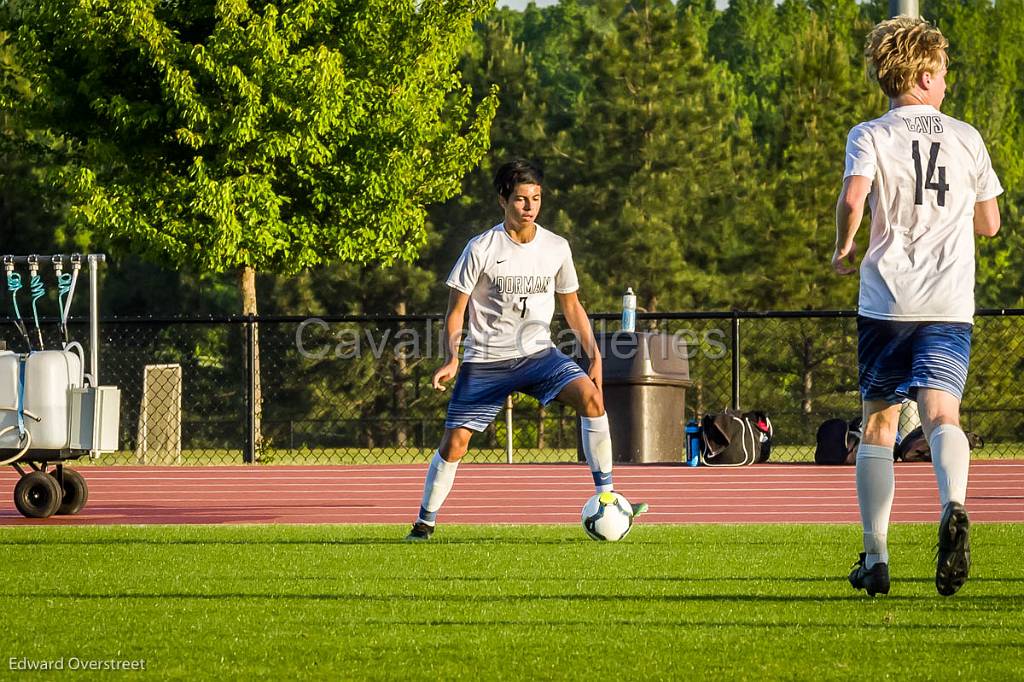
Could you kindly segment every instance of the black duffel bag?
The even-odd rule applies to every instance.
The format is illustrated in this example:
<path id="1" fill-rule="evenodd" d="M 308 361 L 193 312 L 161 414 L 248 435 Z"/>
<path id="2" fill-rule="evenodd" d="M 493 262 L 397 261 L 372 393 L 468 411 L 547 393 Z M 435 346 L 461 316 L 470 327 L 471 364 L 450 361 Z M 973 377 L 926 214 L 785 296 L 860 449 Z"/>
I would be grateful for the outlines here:
<path id="1" fill-rule="evenodd" d="M 743 466 L 768 461 L 773 437 L 773 428 L 769 418 L 763 411 L 741 412 L 730 409 L 720 413 L 705 415 L 701 421 L 701 464 L 709 466 Z"/>

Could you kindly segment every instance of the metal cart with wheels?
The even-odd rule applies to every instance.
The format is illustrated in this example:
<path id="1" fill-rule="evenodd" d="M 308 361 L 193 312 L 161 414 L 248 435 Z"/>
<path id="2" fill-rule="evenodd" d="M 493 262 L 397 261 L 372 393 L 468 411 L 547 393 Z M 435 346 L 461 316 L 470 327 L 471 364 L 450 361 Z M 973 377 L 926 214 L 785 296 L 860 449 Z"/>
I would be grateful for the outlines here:
<path id="1" fill-rule="evenodd" d="M 23 354 L 0 349 L 0 465 L 12 466 L 20 475 L 14 491 L 15 506 L 22 515 L 32 518 L 47 518 L 53 515 L 72 515 L 82 511 L 88 500 L 88 487 L 84 477 L 64 463 L 86 456 L 95 459 L 103 452 L 116 452 L 118 445 L 120 391 L 116 386 L 99 386 L 98 265 L 106 261 L 103 254 L 59 254 L 50 256 L 3 256 L 2 261 L 14 314 L 12 319 L 28 349 Z M 63 338 L 59 350 L 46 350 L 35 302 L 46 294 L 40 270 L 47 264 L 52 266 L 58 283 L 59 327 Z M 79 273 L 85 264 L 89 274 L 89 317 L 88 372 L 84 372 L 87 358 L 82 345 L 69 339 L 67 321 Z M 21 316 L 17 298 L 22 282 L 17 266 L 27 266 L 30 278 L 35 337 Z"/>

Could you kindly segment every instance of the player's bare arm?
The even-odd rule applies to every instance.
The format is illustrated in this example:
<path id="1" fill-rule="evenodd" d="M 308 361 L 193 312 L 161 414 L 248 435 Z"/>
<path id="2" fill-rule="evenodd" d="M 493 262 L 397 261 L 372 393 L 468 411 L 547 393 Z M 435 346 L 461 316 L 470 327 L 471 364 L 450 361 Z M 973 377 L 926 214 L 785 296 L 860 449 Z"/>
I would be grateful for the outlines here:
<path id="1" fill-rule="evenodd" d="M 852 175 L 846 178 L 836 207 L 836 243 L 831 265 L 835 272 L 841 275 L 848 275 L 855 273 L 856 247 L 854 239 L 863 217 L 865 201 L 871 189 L 871 179 L 864 176 Z"/>
<path id="2" fill-rule="evenodd" d="M 974 217 L 974 229 L 975 233 L 982 236 L 993 237 L 998 233 L 1001 225 L 1001 221 L 1000 214 L 996 199 L 992 198 L 984 201 L 977 202 L 975 206 Z"/>
<path id="3" fill-rule="evenodd" d="M 590 360 L 590 365 L 588 374 L 599 390 L 602 390 L 602 358 L 598 350 L 588 316 L 576 292 L 565 294 L 557 294 L 559 305 L 571 329 L 575 332 L 584 352 Z"/>
<path id="4" fill-rule="evenodd" d="M 435 372 L 432 379 L 432 387 L 437 390 L 445 391 L 445 386 L 443 384 L 453 379 L 458 371 L 459 361 L 458 353 L 461 340 L 465 314 L 469 299 L 469 295 L 455 289 L 451 289 L 445 321 L 445 336 L 446 342 L 444 347 L 445 361 Z"/>

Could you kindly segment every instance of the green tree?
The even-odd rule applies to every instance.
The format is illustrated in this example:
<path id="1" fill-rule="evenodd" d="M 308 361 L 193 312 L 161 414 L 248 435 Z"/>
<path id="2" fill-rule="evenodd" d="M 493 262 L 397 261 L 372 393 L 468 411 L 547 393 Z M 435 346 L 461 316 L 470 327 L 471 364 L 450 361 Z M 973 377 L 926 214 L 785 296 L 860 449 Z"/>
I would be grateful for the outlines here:
<path id="1" fill-rule="evenodd" d="M 5 254 L 49 253 L 53 247 L 55 214 L 59 214 L 60 206 L 40 202 L 38 198 L 44 185 L 39 169 L 44 166 L 53 140 L 38 131 L 27 130 L 13 114 L 13 103 L 33 97 L 31 82 L 26 76 L 8 32 L 0 31 L 0 243 Z M 20 141 L 27 138 L 37 139 L 42 158 L 26 155 Z"/>
<path id="2" fill-rule="evenodd" d="M 974 125 L 980 132 L 990 152 L 994 167 L 1006 191 L 998 200 L 1006 228 L 994 239 L 978 239 L 978 249 L 976 298 L 980 307 L 1001 307 L 1020 306 L 1024 301 L 1024 270 L 1021 266 L 1024 252 L 1024 235 L 1012 228 L 1024 217 L 1024 156 L 1020 152 L 1024 139 L 1024 12 L 1024 3 L 1019 0 L 963 3 L 948 1 L 927 3 L 924 7 L 928 18 L 936 23 L 950 41 L 949 85 L 943 111 Z"/>
<path id="3" fill-rule="evenodd" d="M 412 258 L 425 241 L 425 204 L 451 197 L 459 179 L 485 151 L 495 102 L 493 94 L 475 103 L 454 68 L 474 21 L 490 6 L 483 0 L 297 0 L 286 2 L 232 0 L 198 3 L 117 0 L 107 3 L 38 0 L 11 4 L 0 30 L 10 30 L 35 96 L 11 100 L 12 110 L 27 129 L 51 130 L 64 142 L 65 154 L 50 169 L 52 182 L 70 197 L 69 224 L 80 236 L 118 241 L 169 264 L 205 272 L 236 272 L 240 279 L 243 313 L 256 313 L 255 273 L 266 271 L 290 272 L 331 261 L 391 263 Z"/>
<path id="4" fill-rule="evenodd" d="M 729 249 L 744 249 L 746 241 L 738 237 L 749 222 L 737 213 L 732 197 L 750 182 L 750 131 L 744 117 L 736 117 L 733 80 L 724 68 L 707 59 L 705 48 L 707 9 L 699 7 L 681 9 L 666 0 L 597 0 L 567 1 L 554 8 L 529 9 L 519 18 L 499 14 L 479 30 L 481 67 L 464 69 L 468 75 L 502 78 L 502 103 L 492 131 L 492 159 L 516 155 L 538 157 L 547 168 L 545 222 L 573 243 L 584 302 L 594 310 L 614 308 L 627 284 L 638 289 L 644 308 L 657 309 L 683 305 L 697 307 L 721 305 L 731 289 L 721 285 L 719 265 L 724 259 L 728 267 L 740 261 Z M 483 176 L 473 186 L 489 199 Z M 466 208 L 494 212 L 477 203 Z M 709 184 L 707 178 L 729 179 Z"/>
<path id="5" fill-rule="evenodd" d="M 67 141 L 68 151 L 56 175 L 72 198 L 70 221 L 75 228 L 123 239 L 166 262 L 218 272 L 293 271 L 333 260 L 388 263 L 411 258 L 425 242 L 424 204 L 450 197 L 456 182 L 483 154 L 495 102 L 491 96 L 474 105 L 471 91 L 459 85 L 454 63 L 484 2 L 301 1 L 277 3 L 237 0 L 195 5 L 136 0 L 98 4 L 82 2 L 20 2 L 12 6 L 9 23 L 37 96 L 15 102 L 16 114 L 34 127 L 56 131 Z"/>
<path id="6" fill-rule="evenodd" d="M 760 271 L 745 296 L 752 308 L 846 308 L 856 302 L 857 278 L 838 278 L 828 264 L 835 242 L 835 201 L 842 184 L 843 159 L 847 134 L 854 125 L 882 114 L 888 104 L 876 86 L 866 80 L 860 48 L 847 27 L 850 23 L 866 33 L 870 25 L 858 19 L 855 0 L 839 0 L 829 3 L 828 11 L 808 15 L 793 39 L 794 48 L 772 79 L 777 81 L 776 97 L 763 107 L 778 122 L 763 138 L 770 151 L 765 171 L 770 206 L 763 230 L 764 248 L 759 259 Z"/>
<path id="7" fill-rule="evenodd" d="M 773 3 L 750 0 L 732 5 L 714 31 L 719 48 L 747 87 L 742 105 L 756 122 L 757 139 L 763 148 L 761 220 L 756 237 L 759 246 L 750 277 L 737 282 L 746 309 L 847 308 L 856 301 L 857 279 L 836 277 L 829 264 L 835 237 L 834 208 L 841 181 L 846 134 L 854 124 L 884 112 L 885 100 L 865 78 L 859 42 L 869 26 L 853 0 L 829 0 L 815 3 L 785 2 L 776 8 Z M 771 395 L 754 398 L 769 404 L 799 404 L 797 415 L 806 423 L 819 400 L 837 391 L 851 390 L 850 340 L 845 333 L 821 333 L 827 326 L 818 321 L 811 324 L 772 324 L 770 342 L 748 344 L 744 353 L 751 373 L 777 376 L 779 380 L 765 387 Z M 735 46 L 726 38 L 740 36 Z"/>
<path id="8" fill-rule="evenodd" d="M 965 3 L 948 0 L 924 4 L 925 16 L 936 23 L 950 41 L 948 88 L 943 110 L 974 125 L 981 133 L 1005 192 L 998 199 L 1004 227 L 995 238 L 977 238 L 977 280 L 975 296 L 978 307 L 1021 307 L 1024 301 L 1024 236 L 1018 228 L 1024 215 L 1024 159 L 1020 151 L 1024 142 L 1024 4 L 1019 0 L 988 1 Z M 1022 408 L 1017 378 L 1024 366 L 1012 318 L 976 318 L 971 367 L 965 399 L 965 421 L 969 427 L 993 439 L 1016 441 L 1019 435 L 1017 416 Z"/>

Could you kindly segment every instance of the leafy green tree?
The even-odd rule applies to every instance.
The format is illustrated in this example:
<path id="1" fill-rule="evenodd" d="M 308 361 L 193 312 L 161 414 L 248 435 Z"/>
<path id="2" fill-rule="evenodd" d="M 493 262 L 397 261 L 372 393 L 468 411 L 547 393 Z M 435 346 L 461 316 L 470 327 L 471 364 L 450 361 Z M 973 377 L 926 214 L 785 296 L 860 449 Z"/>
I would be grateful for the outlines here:
<path id="1" fill-rule="evenodd" d="M 594 309 L 614 309 L 627 285 L 639 290 L 642 306 L 649 310 L 680 306 L 720 306 L 731 290 L 718 277 L 720 257 L 732 248 L 743 249 L 746 241 L 738 236 L 748 224 L 736 212 L 731 196 L 750 181 L 750 132 L 743 116 L 736 117 L 733 81 L 725 70 L 707 59 L 703 41 L 706 34 L 694 16 L 705 17 L 703 7 L 680 10 L 667 1 L 600 0 L 589 2 L 563 2 L 559 7 L 525 12 L 518 36 L 513 22 L 503 22 L 504 31 L 487 32 L 488 46 L 511 42 L 514 56 L 490 58 L 523 76 L 504 88 L 493 137 L 495 153 L 505 139 L 542 160 L 548 169 L 546 221 L 573 243 L 584 299 Z M 711 177 L 728 179 L 719 183 L 705 182 Z M 741 260 L 724 258 L 729 265 Z"/>
<path id="2" fill-rule="evenodd" d="M 719 60 L 725 62 L 741 83 L 740 107 L 751 120 L 755 137 L 758 142 L 767 145 L 765 150 L 770 160 L 777 160 L 783 151 L 769 144 L 774 133 L 782 121 L 776 105 L 780 90 L 784 85 L 781 76 L 784 65 L 794 50 L 799 32 L 805 26 L 811 15 L 807 3 L 800 0 L 786 0 L 777 6 L 774 0 L 733 0 L 710 28 L 708 47 L 710 55 Z"/>
<path id="3" fill-rule="evenodd" d="M 474 20 L 485 8 L 484 2 L 334 1 L 176 3 L 130 0 L 100 4 L 81 2 L 20 2 L 11 6 L 10 27 L 37 96 L 16 102 L 16 115 L 35 127 L 53 130 L 65 138 L 69 152 L 55 175 L 72 197 L 70 221 L 78 229 L 111 235 L 170 263 L 216 272 L 293 271 L 333 260 L 388 263 L 412 257 L 425 241 L 424 204 L 449 197 L 458 180 L 484 153 L 495 102 L 491 96 L 474 105 L 469 90 L 460 86 L 453 67 Z"/>
<path id="4" fill-rule="evenodd" d="M 412 258 L 425 241 L 425 204 L 446 199 L 486 149 L 495 103 L 493 94 L 475 103 L 469 89 L 460 85 L 454 67 L 475 19 L 490 5 L 482 0 L 296 0 L 288 2 L 232 0 L 198 3 L 116 0 L 108 3 L 40 0 L 12 3 L 0 29 L 10 31 L 35 96 L 11 101 L 14 114 L 27 128 L 53 131 L 66 145 L 62 158 L 50 168 L 53 183 L 70 197 L 69 225 L 80 234 L 123 242 L 169 264 L 207 272 L 235 272 L 240 278 L 243 313 L 256 313 L 255 273 L 266 271 L 290 272 L 331 261 L 391 263 Z"/>
<path id="5" fill-rule="evenodd" d="M 26 130 L 23 124 L 12 113 L 14 102 L 29 99 L 33 96 L 30 80 L 26 76 L 8 32 L 0 31 L 0 241 L 4 254 L 50 253 L 52 249 L 55 235 L 53 230 L 54 216 L 59 213 L 59 206 L 41 203 L 38 199 L 42 185 L 40 168 L 44 166 L 51 141 L 38 131 Z M 19 141 L 28 137 L 40 141 L 41 158 L 25 155 Z"/>
<path id="6" fill-rule="evenodd" d="M 995 238 L 977 238 L 977 282 L 975 294 L 978 307 L 1021 307 L 1024 302 L 1023 235 L 1018 228 L 1024 213 L 1024 157 L 1020 152 L 1024 139 L 1024 4 L 1019 0 L 963 3 L 949 0 L 923 4 L 926 17 L 935 22 L 951 42 L 947 94 L 943 110 L 976 126 L 985 141 L 1005 192 L 998 199 L 1004 227 Z M 1024 365 L 1012 319 L 995 317 L 976 319 L 970 374 L 964 404 L 967 427 L 998 440 L 1019 440 L 1016 416 L 1023 407 L 1017 382 Z"/>
<path id="7" fill-rule="evenodd" d="M 926 17 L 935 22 L 950 41 L 949 87 L 943 110 L 972 124 L 980 131 L 992 157 L 993 165 L 1006 191 L 998 200 L 1006 227 L 996 239 L 979 239 L 977 300 L 980 307 L 1001 307 L 1020 306 L 1024 301 L 1024 270 L 1020 267 L 1024 244 L 1024 235 L 1012 228 L 1024 217 L 1024 156 L 1020 152 L 1024 136 L 1024 83 L 1020 77 L 1024 72 L 1024 2 L 1017 0 L 996 2 L 930 2 L 925 5 Z"/>
<path id="8" fill-rule="evenodd" d="M 778 122 L 764 140 L 772 152 L 765 170 L 770 207 L 763 229 L 764 246 L 759 263 L 760 271 L 745 296 L 752 308 L 846 308 L 856 302 L 857 278 L 839 278 L 833 274 L 829 262 L 835 239 L 835 201 L 841 186 L 846 135 L 855 124 L 884 113 L 888 103 L 875 85 L 866 81 L 860 47 L 845 27 L 851 23 L 865 33 L 870 26 L 858 20 L 854 0 L 831 2 L 832 25 L 827 13 L 809 15 L 793 41 L 795 46 L 774 77 L 778 84 L 777 94 L 770 106 Z"/>

